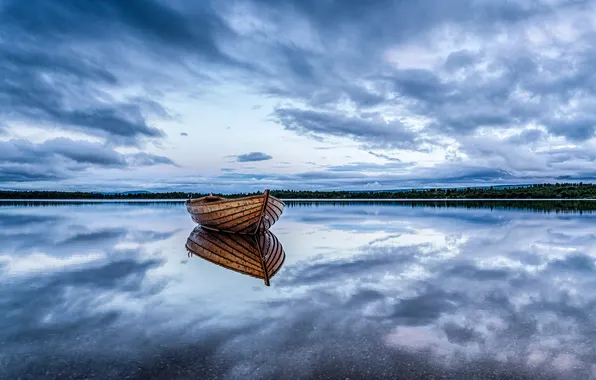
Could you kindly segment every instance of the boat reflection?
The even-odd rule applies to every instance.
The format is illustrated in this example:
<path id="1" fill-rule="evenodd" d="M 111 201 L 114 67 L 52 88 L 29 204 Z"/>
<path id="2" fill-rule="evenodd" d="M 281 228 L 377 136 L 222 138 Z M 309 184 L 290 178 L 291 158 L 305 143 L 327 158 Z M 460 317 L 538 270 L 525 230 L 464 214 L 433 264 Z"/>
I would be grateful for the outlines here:
<path id="1" fill-rule="evenodd" d="M 217 232 L 196 226 L 187 239 L 186 248 L 190 256 L 195 255 L 213 263 L 234 271 L 257 278 L 264 279 L 265 285 L 270 286 L 270 279 L 279 271 L 285 260 L 285 253 L 281 244 L 275 235 L 269 231 L 255 235 L 246 235 Z"/>

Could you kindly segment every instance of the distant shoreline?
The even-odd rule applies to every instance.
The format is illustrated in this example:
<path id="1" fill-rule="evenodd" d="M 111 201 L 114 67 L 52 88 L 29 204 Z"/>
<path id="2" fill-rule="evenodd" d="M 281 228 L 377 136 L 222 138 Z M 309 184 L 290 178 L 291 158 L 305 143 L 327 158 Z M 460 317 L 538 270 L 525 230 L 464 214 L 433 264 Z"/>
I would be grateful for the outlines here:
<path id="1" fill-rule="evenodd" d="M 368 202 L 372 201 L 383 202 L 395 201 L 399 202 L 408 201 L 488 201 L 499 200 L 506 201 L 563 200 L 580 201 L 596 199 L 596 184 L 587 184 L 581 183 L 536 184 L 513 187 L 496 186 L 485 188 L 472 187 L 460 188 L 403 189 L 399 190 L 367 191 L 323 191 L 287 190 L 271 189 L 270 195 L 280 199 L 289 201 L 344 202 L 355 201 Z M 207 193 L 174 191 L 166 192 L 131 191 L 117 193 L 70 191 L 33 190 L 29 191 L 22 191 L 0 190 L 0 199 L 7 200 L 116 200 L 129 201 L 181 201 L 191 198 L 198 198 L 208 195 Z M 252 192 L 250 193 L 236 193 L 230 194 L 216 193 L 212 194 L 230 199 L 262 194 L 262 192 Z"/>

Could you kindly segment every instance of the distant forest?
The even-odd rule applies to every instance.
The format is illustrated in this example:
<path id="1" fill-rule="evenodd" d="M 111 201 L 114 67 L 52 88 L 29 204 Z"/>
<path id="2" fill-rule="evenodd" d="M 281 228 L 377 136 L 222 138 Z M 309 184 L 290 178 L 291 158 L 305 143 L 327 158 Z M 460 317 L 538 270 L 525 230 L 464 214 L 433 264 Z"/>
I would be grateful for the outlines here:
<path id="1" fill-rule="evenodd" d="M 306 191 L 284 190 L 271 190 L 271 195 L 283 199 L 438 199 L 596 199 L 596 185 L 592 184 L 579 183 L 538 184 L 521 187 L 493 188 L 453 188 L 419 189 L 392 191 L 374 191 L 370 192 L 358 191 Z M 0 191 L 0 199 L 112 199 L 131 200 L 154 199 L 181 199 L 196 198 L 208 195 L 204 193 L 170 192 L 158 192 L 154 193 L 146 192 L 107 193 L 93 192 L 28 191 Z M 229 198 L 234 198 L 255 195 L 260 193 L 239 193 L 235 194 L 213 194 Z"/>

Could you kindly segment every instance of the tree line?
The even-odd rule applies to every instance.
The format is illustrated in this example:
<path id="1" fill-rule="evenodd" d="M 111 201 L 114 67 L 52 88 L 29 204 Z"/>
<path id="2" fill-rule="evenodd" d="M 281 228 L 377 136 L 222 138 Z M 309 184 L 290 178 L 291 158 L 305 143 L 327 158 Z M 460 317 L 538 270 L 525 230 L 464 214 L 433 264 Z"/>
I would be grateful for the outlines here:
<path id="1" fill-rule="evenodd" d="M 596 199 L 596 185 L 581 183 L 537 184 L 517 187 L 459 188 L 446 188 L 418 189 L 391 191 L 316 191 L 291 190 L 271 190 L 271 195 L 283 199 L 386 199 Z M 55 191 L 36 191 L 0 191 L 0 199 L 112 199 L 119 200 L 168 199 L 179 199 L 198 198 L 209 194 L 194 192 L 160 192 L 150 193 L 146 192 L 132 193 L 71 192 Z M 213 194 L 229 198 L 234 198 L 260 194 L 258 191 L 253 193 Z"/>

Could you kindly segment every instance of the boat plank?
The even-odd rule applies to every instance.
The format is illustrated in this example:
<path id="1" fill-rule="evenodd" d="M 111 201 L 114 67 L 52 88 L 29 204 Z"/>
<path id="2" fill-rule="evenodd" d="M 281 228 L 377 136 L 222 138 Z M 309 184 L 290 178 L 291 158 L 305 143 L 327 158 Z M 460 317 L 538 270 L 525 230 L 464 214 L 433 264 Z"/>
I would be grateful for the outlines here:
<path id="1" fill-rule="evenodd" d="M 267 216 L 266 220 L 268 224 L 266 229 L 269 229 L 274 222 L 278 219 L 270 210 L 268 207 L 265 211 L 265 215 Z"/>
<path id="2" fill-rule="evenodd" d="M 270 234 L 263 234 L 261 239 L 259 239 L 259 243 L 260 249 L 263 255 L 264 258 L 268 252 L 269 253 L 271 245 L 272 238 L 271 238 Z"/>
<path id="3" fill-rule="evenodd" d="M 279 219 L 279 215 L 275 208 L 271 205 L 269 205 L 266 209 L 271 215 L 275 221 L 276 220 Z"/>
<path id="4" fill-rule="evenodd" d="M 250 234 L 250 233 L 254 232 L 258 222 L 258 218 L 256 218 L 251 222 L 253 223 L 246 223 L 234 229 L 236 230 L 240 233 L 246 233 Z"/>
<path id="5" fill-rule="evenodd" d="M 222 257 L 229 262 L 239 262 L 243 265 L 255 269 L 260 269 L 260 263 L 254 254 L 248 254 L 242 251 L 235 251 L 229 247 L 225 247 L 225 243 L 221 243 L 224 247 L 221 246 L 209 239 L 206 239 L 204 234 L 198 242 L 190 239 L 187 240 L 187 248 L 189 245 L 193 252 L 208 252 Z M 211 239 L 217 239 L 212 236 Z"/>
<path id="6" fill-rule="evenodd" d="M 283 202 L 276 198 L 272 197 L 271 202 L 270 200 L 270 205 L 275 208 L 278 212 L 279 214 L 277 215 L 281 216 L 282 213 L 285 206 L 285 205 Z"/>
<path id="7" fill-rule="evenodd" d="M 226 218 L 230 218 L 247 215 L 252 212 L 260 210 L 260 205 L 256 204 L 256 205 L 246 208 L 239 209 L 235 212 L 231 212 L 228 210 L 222 210 L 207 214 L 203 214 L 203 218 L 212 222 L 218 222 Z"/>
<path id="8" fill-rule="evenodd" d="M 263 272 L 261 267 L 257 268 L 247 265 L 243 261 L 234 260 L 222 255 L 215 251 L 203 248 L 203 247 L 192 246 L 192 243 L 187 245 L 188 251 L 209 261 L 229 269 L 232 269 L 247 274 L 261 278 L 263 277 Z"/>
<path id="9" fill-rule="evenodd" d="M 260 258 L 257 251 L 255 251 L 255 244 L 253 240 L 252 239 L 248 239 L 246 236 L 238 234 L 226 234 L 226 238 L 228 239 L 243 249 L 250 252 L 250 253 L 255 255 L 259 260 Z"/>
<path id="10" fill-rule="evenodd" d="M 272 259 L 271 266 L 271 273 L 276 273 L 280 269 L 283 264 L 285 257 L 283 250 L 280 245 L 277 249 L 274 262 Z"/>
<path id="11" fill-rule="evenodd" d="M 255 248 L 252 247 L 253 253 L 246 253 L 251 251 L 237 250 L 233 249 L 220 239 L 212 236 L 207 240 L 204 235 L 197 240 L 188 239 L 186 243 L 192 243 L 199 247 L 219 254 L 227 257 L 231 260 L 241 261 L 250 266 L 258 268 L 260 259 L 254 253 Z M 217 243 L 209 239 L 219 240 L 221 242 Z"/>
<path id="12" fill-rule="evenodd" d="M 207 245 L 215 244 L 220 241 L 223 245 L 229 246 L 232 251 L 238 251 L 242 253 L 248 253 L 253 254 L 255 251 L 256 242 L 239 235 L 225 234 L 225 233 L 209 231 L 201 227 L 196 227 L 188 238 L 198 244 Z M 254 257 L 258 260 L 258 255 Z"/>
<path id="13" fill-rule="evenodd" d="M 219 211 L 245 207 L 257 204 L 261 205 L 263 201 L 263 197 L 259 197 L 261 198 L 246 199 L 230 200 L 223 202 L 220 201 L 211 203 L 205 203 L 195 204 L 189 203 L 187 207 L 200 212 L 205 213 L 209 213 Z"/>
<path id="14" fill-rule="evenodd" d="M 249 245 L 248 241 L 246 245 L 240 244 L 228 234 L 220 233 L 205 233 L 200 239 L 206 243 L 210 243 L 215 245 L 234 255 L 241 254 L 240 259 L 245 260 L 252 260 L 255 266 L 257 266 L 261 259 L 256 249 L 256 245 Z"/>
<path id="15" fill-rule="evenodd" d="M 242 216 L 234 217 L 229 219 L 214 223 L 209 223 L 209 226 L 221 230 L 234 229 L 241 225 L 248 223 L 253 225 L 258 219 L 259 214 L 258 213 L 259 210 L 255 210 L 248 214 Z"/>

